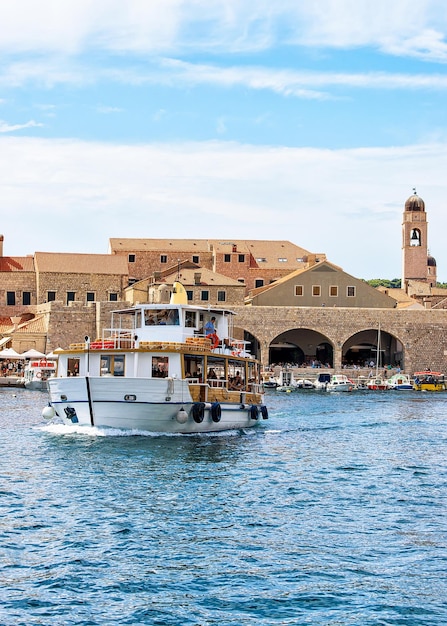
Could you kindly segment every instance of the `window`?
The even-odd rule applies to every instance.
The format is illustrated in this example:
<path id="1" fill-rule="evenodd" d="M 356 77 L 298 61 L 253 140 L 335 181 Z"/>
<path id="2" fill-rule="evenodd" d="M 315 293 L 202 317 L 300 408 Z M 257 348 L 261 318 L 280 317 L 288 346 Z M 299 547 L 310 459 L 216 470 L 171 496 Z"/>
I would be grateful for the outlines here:
<path id="1" fill-rule="evenodd" d="M 238 262 L 240 263 L 244 263 L 245 261 L 245 255 L 243 254 L 239 254 L 238 257 Z"/>
<path id="2" fill-rule="evenodd" d="M 261 258 L 256 258 L 256 262 L 266 262 L 267 260 L 267 259 L 263 257 Z"/>
<path id="3" fill-rule="evenodd" d="M 264 286 L 264 280 L 262 279 L 256 279 L 255 282 L 255 288 L 261 287 Z"/>
<path id="4" fill-rule="evenodd" d="M 287 258 L 278 258 L 278 262 L 283 262 L 281 263 L 287 262 Z"/>
<path id="5" fill-rule="evenodd" d="M 94 302 L 95 300 L 95 293 L 93 292 L 87 292 L 86 297 L 86 301 L 89 302 Z"/>
<path id="6" fill-rule="evenodd" d="M 101 359 L 100 374 L 102 376 L 110 375 L 117 376 L 124 376 L 125 368 L 125 355 L 116 355 L 112 356 L 108 355 L 101 355 Z"/>
<path id="7" fill-rule="evenodd" d="M 24 291 L 22 295 L 22 301 L 23 305 L 30 305 L 31 303 L 31 293 L 32 292 Z"/>
<path id="8" fill-rule="evenodd" d="M 304 285 L 295 285 L 295 296 L 303 296 L 304 291 L 303 286 Z"/>
<path id="9" fill-rule="evenodd" d="M 6 297 L 6 301 L 7 305 L 15 305 L 16 303 L 16 299 L 15 292 L 11 291 L 7 291 Z"/>
<path id="10" fill-rule="evenodd" d="M 198 255 L 193 255 L 192 260 L 193 263 L 198 264 L 199 264 L 200 259 Z"/>
<path id="11" fill-rule="evenodd" d="M 56 299 L 56 292 L 54 291 L 48 291 L 47 294 L 47 302 L 55 301 Z"/>
<path id="12" fill-rule="evenodd" d="M 238 278 L 238 280 L 237 278 L 238 282 L 243 283 L 245 283 L 245 279 L 243 278 Z"/>
<path id="13" fill-rule="evenodd" d="M 225 302 L 226 300 L 226 292 L 224 291 L 218 291 L 217 294 L 217 301 L 220 302 Z"/>
<path id="14" fill-rule="evenodd" d="M 168 376 L 169 364 L 168 357 L 152 357 L 152 377 L 161 377 L 163 378 Z"/>
<path id="15" fill-rule="evenodd" d="M 66 303 L 68 304 L 73 301 L 75 301 L 75 297 L 76 293 L 71 291 L 69 291 L 68 293 L 67 291 Z"/>
<path id="16" fill-rule="evenodd" d="M 330 298 L 331 297 L 337 297 L 338 295 L 338 286 L 330 286 L 329 291 Z"/>
<path id="17" fill-rule="evenodd" d="M 193 292 L 192 290 L 188 290 L 186 291 L 187 295 L 187 299 L 189 302 L 193 301 Z"/>
<path id="18" fill-rule="evenodd" d="M 136 255 L 134 254 L 129 254 L 128 257 L 128 262 L 131 263 L 135 263 L 136 257 Z"/>
<path id="19" fill-rule="evenodd" d="M 118 294 L 115 292 L 111 293 L 109 293 L 109 301 L 114 302 L 118 301 Z"/>
<path id="20" fill-rule="evenodd" d="M 319 285 L 313 285 L 312 288 L 312 296 L 318 297 L 321 296 L 321 286 Z"/>
<path id="21" fill-rule="evenodd" d="M 201 300 L 204 301 L 209 301 L 209 291 L 207 290 L 202 290 L 201 293 Z"/>
<path id="22" fill-rule="evenodd" d="M 224 254 L 224 262 L 228 263 L 231 262 L 231 254 Z"/>
<path id="23" fill-rule="evenodd" d="M 167 263 L 167 255 L 161 255 L 160 258 L 160 263 L 164 264 Z"/>
<path id="24" fill-rule="evenodd" d="M 347 297 L 355 297 L 356 293 L 356 289 L 355 286 L 348 286 L 347 289 Z"/>

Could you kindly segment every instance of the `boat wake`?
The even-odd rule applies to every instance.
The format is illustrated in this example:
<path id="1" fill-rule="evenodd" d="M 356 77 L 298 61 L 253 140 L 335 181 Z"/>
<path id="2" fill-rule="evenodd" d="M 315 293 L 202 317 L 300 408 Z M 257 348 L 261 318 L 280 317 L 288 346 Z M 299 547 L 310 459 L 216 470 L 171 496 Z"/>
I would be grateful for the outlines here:
<path id="1" fill-rule="evenodd" d="M 155 432 L 132 429 L 102 428 L 87 426 L 82 426 L 78 424 L 72 424 L 68 425 L 59 423 L 52 423 L 37 427 L 38 430 L 60 436 L 65 436 L 80 435 L 93 438 L 98 437 L 152 437 L 150 438 L 159 437 L 212 437 L 251 436 L 255 434 L 253 429 L 239 429 L 216 432 L 187 433 L 189 434 L 177 433 Z"/>

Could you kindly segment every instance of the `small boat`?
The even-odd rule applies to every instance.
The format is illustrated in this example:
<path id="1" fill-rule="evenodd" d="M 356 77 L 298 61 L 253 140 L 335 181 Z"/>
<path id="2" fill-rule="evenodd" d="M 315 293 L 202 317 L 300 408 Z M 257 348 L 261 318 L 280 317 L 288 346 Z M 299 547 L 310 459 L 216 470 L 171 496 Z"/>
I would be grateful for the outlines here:
<path id="1" fill-rule="evenodd" d="M 288 369 L 282 369 L 279 374 L 276 380 L 277 383 L 276 390 L 282 392 L 290 392 L 296 390 L 297 387 L 292 370 Z"/>
<path id="2" fill-rule="evenodd" d="M 369 391 L 370 390 L 388 390 L 389 388 L 387 380 L 380 377 L 381 376 L 377 376 L 367 381 L 366 386 Z"/>
<path id="3" fill-rule="evenodd" d="M 319 390 L 326 390 L 327 386 L 331 379 L 331 374 L 327 372 L 325 373 L 319 373 L 317 377 L 313 382 L 314 389 Z"/>
<path id="4" fill-rule="evenodd" d="M 340 392 L 350 392 L 354 390 L 355 386 L 352 380 L 349 379 L 346 375 L 334 374 L 331 378 L 330 382 L 327 384 L 326 389 L 327 391 Z"/>
<path id="5" fill-rule="evenodd" d="M 296 380 L 296 389 L 310 389 L 314 390 L 315 389 L 314 382 L 308 379 L 300 379 Z"/>
<path id="6" fill-rule="evenodd" d="M 391 390 L 413 390 L 413 385 L 411 381 L 409 376 L 403 373 L 398 373 L 393 375 L 387 380 L 388 388 Z"/>
<path id="7" fill-rule="evenodd" d="M 24 385 L 27 390 L 34 390 L 47 391 L 47 382 L 50 377 L 55 375 L 56 369 L 56 361 L 44 359 L 31 359 L 26 365 L 24 369 Z"/>
<path id="8" fill-rule="evenodd" d="M 447 388 L 444 374 L 437 372 L 433 372 L 430 370 L 423 371 L 414 373 L 413 384 L 413 388 L 418 391 L 445 391 Z"/>
<path id="9" fill-rule="evenodd" d="M 177 281 L 169 304 L 142 304 L 112 312 L 111 327 L 103 330 L 101 338 L 92 341 L 86 336 L 83 342 L 70 345 L 68 349 L 58 350 L 57 375 L 48 379 L 49 405 L 41 411 L 45 419 L 57 417 L 67 424 L 105 428 L 112 428 L 162 433 L 201 433 L 253 427 L 268 417 L 268 410 L 264 404 L 259 362 L 245 350 L 236 354 L 231 337 L 234 312 L 224 309 L 199 307 L 187 304 L 186 289 Z M 219 340 L 217 346 L 214 339 L 203 334 L 204 325 L 213 317 Z"/>

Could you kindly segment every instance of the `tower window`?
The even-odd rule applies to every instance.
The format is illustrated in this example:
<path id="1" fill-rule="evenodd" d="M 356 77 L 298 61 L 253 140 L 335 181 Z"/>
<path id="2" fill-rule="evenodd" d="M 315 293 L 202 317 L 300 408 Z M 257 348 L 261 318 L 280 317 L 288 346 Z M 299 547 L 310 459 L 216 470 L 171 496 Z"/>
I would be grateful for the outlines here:
<path id="1" fill-rule="evenodd" d="M 421 234 L 420 230 L 415 228 L 416 229 L 412 229 L 410 237 L 410 246 L 421 246 Z"/>

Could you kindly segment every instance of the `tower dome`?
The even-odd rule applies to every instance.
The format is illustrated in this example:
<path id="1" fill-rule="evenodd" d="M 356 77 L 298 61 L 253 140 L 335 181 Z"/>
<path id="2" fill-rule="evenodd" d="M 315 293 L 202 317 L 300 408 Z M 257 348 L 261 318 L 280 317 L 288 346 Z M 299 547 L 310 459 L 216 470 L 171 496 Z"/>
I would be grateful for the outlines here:
<path id="1" fill-rule="evenodd" d="M 414 211 L 425 212 L 425 204 L 421 197 L 418 196 L 414 188 L 414 194 L 409 197 L 405 203 L 405 211 Z"/>
<path id="2" fill-rule="evenodd" d="M 436 267 L 436 262 L 435 258 L 430 255 L 427 258 L 427 266 L 432 267 Z"/>

